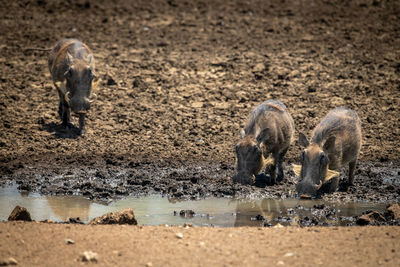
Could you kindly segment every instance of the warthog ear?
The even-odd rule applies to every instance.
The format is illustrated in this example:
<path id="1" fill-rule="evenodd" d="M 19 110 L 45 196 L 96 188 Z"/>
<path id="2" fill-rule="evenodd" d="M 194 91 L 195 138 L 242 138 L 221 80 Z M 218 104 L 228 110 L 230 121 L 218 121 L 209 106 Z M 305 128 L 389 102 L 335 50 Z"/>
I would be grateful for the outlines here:
<path id="1" fill-rule="evenodd" d="M 89 65 L 92 63 L 93 59 L 93 54 L 89 54 L 87 57 L 87 61 Z"/>
<path id="2" fill-rule="evenodd" d="M 332 151 L 334 149 L 336 137 L 334 136 L 332 136 L 328 138 L 325 142 L 323 146 L 323 150 L 326 151 Z"/>
<path id="3" fill-rule="evenodd" d="M 301 171 L 302 166 L 300 165 L 298 165 L 292 164 L 292 168 L 296 176 L 300 177 Z"/>
<path id="4" fill-rule="evenodd" d="M 305 135 L 301 132 L 299 134 L 299 144 L 304 147 L 310 146 L 309 145 L 309 141 Z"/>
<path id="5" fill-rule="evenodd" d="M 245 136 L 245 130 L 242 128 L 240 131 L 240 138 L 244 138 Z"/>
<path id="6" fill-rule="evenodd" d="M 325 181 L 326 182 L 340 175 L 340 173 L 336 171 L 330 170 L 328 169 L 326 174 Z"/>
<path id="7" fill-rule="evenodd" d="M 67 52 L 66 56 L 66 60 L 68 64 L 69 65 L 73 63 L 74 59 L 72 55 L 68 52 Z"/>

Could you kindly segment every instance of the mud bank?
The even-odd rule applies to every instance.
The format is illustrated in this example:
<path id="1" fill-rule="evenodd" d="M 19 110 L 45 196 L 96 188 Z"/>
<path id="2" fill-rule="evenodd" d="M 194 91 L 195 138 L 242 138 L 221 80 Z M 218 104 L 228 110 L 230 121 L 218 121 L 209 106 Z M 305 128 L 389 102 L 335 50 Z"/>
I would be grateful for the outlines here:
<path id="1" fill-rule="evenodd" d="M 183 199 L 197 199 L 209 197 L 261 198 L 282 199 L 296 197 L 295 186 L 297 180 L 290 166 L 285 165 L 285 181 L 275 186 L 266 186 L 265 176 L 259 175 L 254 186 L 244 186 L 232 183 L 231 177 L 234 173 L 234 167 L 223 164 L 207 163 L 198 164 L 179 163 L 175 165 L 158 163 L 149 163 L 137 164 L 131 163 L 114 163 L 72 168 L 68 166 L 38 165 L 26 166 L 9 175 L 4 175 L 0 184 L 4 185 L 16 182 L 20 191 L 31 191 L 46 195 L 82 195 L 91 199 L 110 200 L 130 195 L 139 196 L 154 194 L 160 194 L 170 198 Z M 392 164 L 374 163 L 359 163 L 355 178 L 355 186 L 346 189 L 343 184 L 347 181 L 346 170 L 342 171 L 340 188 L 336 193 L 323 195 L 321 199 L 333 202 L 366 201 L 376 203 L 390 203 L 397 202 L 400 197 L 400 183 L 399 176 L 400 168 Z"/>

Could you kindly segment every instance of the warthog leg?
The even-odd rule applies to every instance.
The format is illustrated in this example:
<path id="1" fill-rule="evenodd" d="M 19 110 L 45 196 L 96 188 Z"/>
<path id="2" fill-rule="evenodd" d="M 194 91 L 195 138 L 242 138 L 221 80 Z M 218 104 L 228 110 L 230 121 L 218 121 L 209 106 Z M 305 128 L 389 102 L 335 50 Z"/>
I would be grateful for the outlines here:
<path id="1" fill-rule="evenodd" d="M 80 134 L 83 135 L 86 133 L 85 128 L 85 118 L 86 114 L 84 113 L 80 113 L 79 116 L 79 124 Z"/>
<path id="2" fill-rule="evenodd" d="M 59 115 L 62 120 L 62 124 L 64 127 L 68 127 L 70 123 L 70 115 L 68 94 L 65 82 L 54 82 L 55 86 L 59 94 L 60 99 L 59 106 Z"/>

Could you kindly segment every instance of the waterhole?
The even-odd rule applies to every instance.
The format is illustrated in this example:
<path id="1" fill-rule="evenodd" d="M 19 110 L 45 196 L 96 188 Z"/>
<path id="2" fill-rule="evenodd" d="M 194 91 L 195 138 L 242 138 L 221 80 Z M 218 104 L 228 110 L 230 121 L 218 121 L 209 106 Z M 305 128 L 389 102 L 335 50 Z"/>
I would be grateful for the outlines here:
<path id="1" fill-rule="evenodd" d="M 0 220 L 6 221 L 13 208 L 17 205 L 27 208 L 33 220 L 51 220 L 57 222 L 64 222 L 72 218 L 79 217 L 82 222 L 86 223 L 94 218 L 109 212 L 122 210 L 126 208 L 132 208 L 139 225 L 158 225 L 162 224 L 175 225 L 181 225 L 188 222 L 196 226 L 235 227 L 236 226 L 273 226 L 279 223 L 284 226 L 291 225 L 305 226 L 310 225 L 353 225 L 357 216 L 368 210 L 374 210 L 382 213 L 387 205 L 364 202 L 342 203 L 332 203 L 316 199 L 311 200 L 295 199 L 296 198 L 279 200 L 267 199 L 244 199 L 210 198 L 201 200 L 185 201 L 176 201 L 156 195 L 138 198 L 130 197 L 108 203 L 95 202 L 81 196 L 44 196 L 37 193 L 19 191 L 16 186 L 10 186 L 0 189 Z"/>

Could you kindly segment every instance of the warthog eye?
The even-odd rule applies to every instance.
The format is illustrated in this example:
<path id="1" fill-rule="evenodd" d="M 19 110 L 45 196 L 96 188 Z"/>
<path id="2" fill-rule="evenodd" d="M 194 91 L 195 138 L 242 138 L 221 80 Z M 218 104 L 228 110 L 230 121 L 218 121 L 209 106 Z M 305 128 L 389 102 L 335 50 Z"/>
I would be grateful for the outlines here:
<path id="1" fill-rule="evenodd" d="M 320 163 L 323 165 L 329 164 L 328 163 L 329 160 L 326 154 L 325 153 L 321 153 L 320 156 Z"/>
<path id="2" fill-rule="evenodd" d="M 305 158 L 305 151 L 303 150 L 300 156 L 300 162 L 303 163 Z"/>
<path id="3" fill-rule="evenodd" d="M 71 67 L 69 68 L 68 69 L 64 74 L 65 77 L 68 78 L 72 77 L 72 75 L 73 71 Z"/>

